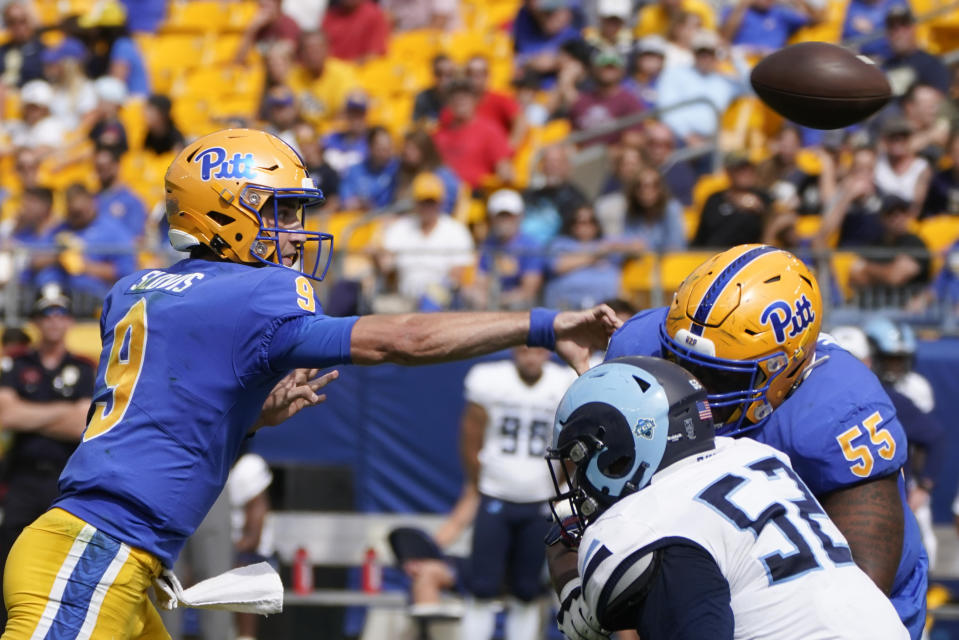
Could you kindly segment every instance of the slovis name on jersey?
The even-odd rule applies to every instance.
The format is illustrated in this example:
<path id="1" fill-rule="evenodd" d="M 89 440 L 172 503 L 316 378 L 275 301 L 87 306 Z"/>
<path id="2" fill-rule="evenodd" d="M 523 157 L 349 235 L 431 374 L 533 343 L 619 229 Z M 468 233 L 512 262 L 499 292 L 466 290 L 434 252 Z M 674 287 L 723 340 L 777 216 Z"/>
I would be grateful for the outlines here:
<path id="1" fill-rule="evenodd" d="M 143 275 L 141 279 L 129 287 L 126 293 L 140 293 L 157 290 L 174 294 L 181 295 L 197 281 L 204 278 L 205 274 L 196 272 L 192 273 L 174 274 L 159 270 L 152 270 Z"/>
<path id="2" fill-rule="evenodd" d="M 760 324 L 765 325 L 771 325 L 777 344 L 785 343 L 788 328 L 788 337 L 794 337 L 806 329 L 815 319 L 815 313 L 812 309 L 811 303 L 804 294 L 799 299 L 795 300 L 792 307 L 786 302 L 782 300 L 778 300 L 771 303 L 765 308 L 760 317 Z"/>
<path id="3" fill-rule="evenodd" d="M 234 153 L 231 159 L 227 159 L 227 151 L 221 147 L 211 147 L 199 153 L 194 157 L 193 162 L 201 164 L 201 181 L 208 181 L 213 177 L 220 179 L 244 179 L 249 180 L 255 178 L 257 174 L 254 168 L 255 162 L 253 154 L 249 153 L 245 154 Z M 214 169 L 218 169 L 217 173 L 213 175 Z"/>

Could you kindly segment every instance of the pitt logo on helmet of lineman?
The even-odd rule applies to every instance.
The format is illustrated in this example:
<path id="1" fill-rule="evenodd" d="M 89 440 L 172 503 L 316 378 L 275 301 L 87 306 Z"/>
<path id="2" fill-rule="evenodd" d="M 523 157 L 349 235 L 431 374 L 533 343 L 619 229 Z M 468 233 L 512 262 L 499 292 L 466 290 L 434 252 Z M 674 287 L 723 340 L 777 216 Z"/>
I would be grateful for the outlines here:
<path id="1" fill-rule="evenodd" d="M 806 329 L 815 319 L 815 311 L 804 293 L 800 298 L 794 301 L 793 307 L 783 300 L 778 300 L 771 303 L 765 308 L 760 317 L 760 321 L 762 325 L 770 324 L 776 341 L 779 345 L 785 342 L 788 328 L 788 337 L 794 337 Z"/>
<path id="2" fill-rule="evenodd" d="M 231 159 L 227 160 L 227 151 L 221 147 L 211 147 L 199 153 L 193 158 L 193 162 L 201 164 L 201 181 L 210 181 L 213 170 L 220 168 L 214 177 L 218 179 L 244 179 L 249 180 L 255 178 L 257 174 L 254 168 L 254 159 L 253 154 L 249 153 L 244 154 L 234 153 Z"/>

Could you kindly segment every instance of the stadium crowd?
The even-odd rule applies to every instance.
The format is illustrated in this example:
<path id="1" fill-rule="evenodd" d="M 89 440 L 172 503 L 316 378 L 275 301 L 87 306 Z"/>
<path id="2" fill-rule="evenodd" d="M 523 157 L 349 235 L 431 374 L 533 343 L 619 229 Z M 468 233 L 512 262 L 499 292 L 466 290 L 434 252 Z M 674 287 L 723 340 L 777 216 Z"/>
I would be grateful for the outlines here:
<path id="1" fill-rule="evenodd" d="M 35 290 L 53 281 L 70 294 L 79 316 L 92 316 L 111 282 L 139 266 L 169 263 L 174 257 L 166 242 L 162 180 L 165 166 L 186 141 L 222 126 L 259 126 L 278 135 L 301 153 L 328 199 L 310 223 L 337 236 L 339 250 L 350 253 L 324 295 L 333 314 L 380 309 L 525 308 L 538 301 L 575 308 L 622 294 L 638 302 L 658 287 L 670 291 L 688 270 L 688 261 L 658 260 L 659 256 L 759 241 L 789 248 L 831 275 L 830 303 L 906 307 L 913 311 L 959 300 L 959 170 L 959 138 L 952 133 L 959 76 L 947 65 L 958 31 L 956 10 L 925 15 L 902 0 L 742 0 L 737 2 L 596 0 L 456 1 L 446 0 L 340 0 L 323 11 L 309 3 L 192 1 L 135 3 L 76 1 L 66 13 L 61 2 L 12 0 L 4 8 L 5 43 L 0 48 L 4 118 L 0 168 L 3 246 L 16 251 L 0 260 L 0 275 L 21 292 L 19 311 L 27 310 Z M 749 65 L 787 43 L 812 38 L 855 46 L 885 68 L 897 98 L 874 119 L 848 130 L 823 132 L 793 126 L 763 106 L 748 88 Z"/>
<path id="2" fill-rule="evenodd" d="M 623 313 L 660 302 L 709 254 L 745 242 L 788 248 L 818 270 L 827 304 L 836 309 L 892 308 L 918 319 L 948 319 L 959 306 L 959 35 L 959 3 L 897 0 L 335 0 L 327 2 L 287 0 L 9 0 L 3 4 L 0 54 L 0 278 L 8 317 L 93 319 L 113 281 L 137 269 L 179 260 L 166 239 L 164 173 L 172 158 L 192 139 L 229 125 L 261 128 L 282 138 L 301 155 L 327 201 L 308 215 L 310 228 L 335 234 L 338 256 L 328 282 L 318 290 L 329 315 L 409 310 L 579 308 L 615 299 Z M 896 98 L 871 120 L 843 131 L 814 131 L 785 122 L 754 97 L 748 71 L 765 54 L 802 39 L 842 43 L 869 56 L 886 71 Z M 910 501 L 925 509 L 939 460 L 915 465 Z M 882 348 L 880 334 L 866 333 L 859 358 L 913 358 L 914 337 L 907 353 Z M 36 295 L 52 285 L 70 296 L 40 304 Z M 882 378 L 892 388 L 908 373 L 896 371 Z M 926 414 L 914 392 L 901 391 Z"/>

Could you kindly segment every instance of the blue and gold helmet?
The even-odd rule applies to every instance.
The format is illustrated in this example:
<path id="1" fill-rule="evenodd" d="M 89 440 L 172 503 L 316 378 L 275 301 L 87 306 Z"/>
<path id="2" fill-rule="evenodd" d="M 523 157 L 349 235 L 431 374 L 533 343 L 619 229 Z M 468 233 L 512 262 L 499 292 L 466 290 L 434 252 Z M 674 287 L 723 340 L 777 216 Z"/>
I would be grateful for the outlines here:
<path id="1" fill-rule="evenodd" d="M 551 502 L 558 521 L 571 513 L 580 530 L 616 501 L 647 486 L 654 474 L 681 459 L 714 448 L 714 427 L 705 389 L 696 378 L 679 366 L 660 358 L 633 356 L 613 360 L 591 369 L 573 383 L 560 402 L 555 418 L 552 442 L 548 455 L 557 495 Z"/>

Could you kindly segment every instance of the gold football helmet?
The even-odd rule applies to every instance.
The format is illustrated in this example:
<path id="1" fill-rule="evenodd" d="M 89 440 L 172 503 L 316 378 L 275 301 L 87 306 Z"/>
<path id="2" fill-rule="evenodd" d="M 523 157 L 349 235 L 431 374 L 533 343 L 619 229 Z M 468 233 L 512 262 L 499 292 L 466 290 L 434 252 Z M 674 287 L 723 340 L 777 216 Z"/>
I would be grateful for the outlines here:
<path id="1" fill-rule="evenodd" d="M 203 136 L 183 149 L 171 164 L 166 174 L 166 204 L 170 241 L 175 249 L 185 252 L 202 244 L 226 260 L 248 264 L 262 263 L 290 268 L 320 281 L 328 270 L 332 255 L 333 235 L 303 230 L 304 207 L 321 204 L 325 198 L 311 179 L 302 159 L 296 151 L 280 138 L 262 131 L 247 129 L 227 129 Z M 294 257 L 281 255 L 280 238 L 283 233 L 293 234 L 292 243 L 298 254 Z M 305 256 L 312 256 L 311 265 L 305 264 Z M 284 265 L 284 257 L 293 264 Z"/>
<path id="2" fill-rule="evenodd" d="M 819 287 L 810 270 L 791 253 L 764 245 L 741 245 L 715 255 L 697 268 L 685 279 L 673 299 L 660 333 L 663 355 L 683 365 L 707 387 L 719 435 L 731 435 L 755 428 L 779 406 L 798 383 L 813 357 L 822 319 L 822 305 Z"/>

